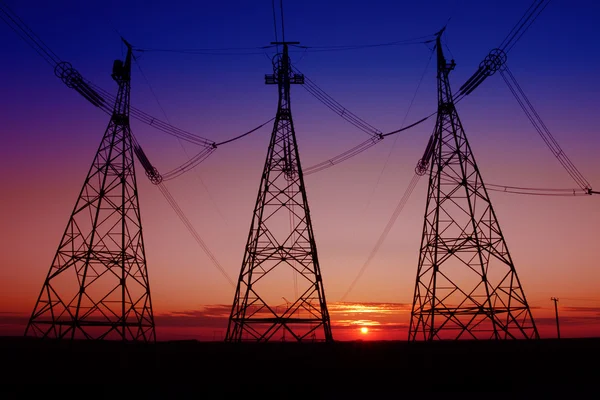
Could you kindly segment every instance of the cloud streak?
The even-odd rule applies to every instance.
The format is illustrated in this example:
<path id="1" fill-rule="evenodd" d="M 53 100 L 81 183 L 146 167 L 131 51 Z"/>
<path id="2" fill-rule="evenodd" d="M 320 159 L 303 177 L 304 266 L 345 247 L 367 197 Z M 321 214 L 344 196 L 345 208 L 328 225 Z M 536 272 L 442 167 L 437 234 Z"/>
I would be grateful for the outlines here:
<path id="1" fill-rule="evenodd" d="M 411 305 L 406 303 L 378 302 L 334 302 L 328 304 L 328 308 L 334 337 L 339 340 L 351 340 L 358 337 L 360 327 L 367 327 L 371 333 L 394 333 L 393 339 L 404 340 L 403 334 L 408 330 L 410 318 Z M 219 338 L 222 339 L 227 328 L 231 306 L 224 304 L 213 304 L 194 309 L 155 313 L 155 322 L 159 340 L 169 340 L 180 338 L 184 331 L 186 338 L 195 338 L 199 340 L 213 340 L 216 332 L 220 332 Z M 577 327 L 596 332 L 600 326 L 600 307 L 563 307 L 559 319 L 561 328 Z M 0 312 L 0 335 L 23 335 L 29 318 L 30 314 L 7 312 Z M 556 325 L 555 316 L 535 317 L 536 326 L 549 328 Z M 335 331 L 339 333 L 336 337 Z"/>

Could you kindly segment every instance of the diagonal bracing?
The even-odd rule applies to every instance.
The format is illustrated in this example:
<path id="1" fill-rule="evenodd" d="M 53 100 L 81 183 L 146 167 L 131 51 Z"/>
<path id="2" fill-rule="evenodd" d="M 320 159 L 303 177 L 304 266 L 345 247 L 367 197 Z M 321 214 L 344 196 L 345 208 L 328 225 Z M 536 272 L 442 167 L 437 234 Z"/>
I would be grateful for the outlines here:
<path id="1" fill-rule="evenodd" d="M 440 44 L 441 31 L 437 39 L 438 73 L 438 110 L 436 127 L 424 158 L 418 165 L 417 173 L 425 173 L 424 167 L 429 163 L 429 185 L 420 253 L 409 332 L 409 340 L 460 339 L 495 339 L 538 338 L 538 333 L 516 271 L 483 181 L 454 104 L 448 76 L 456 64 L 446 62 Z"/>
<path id="2" fill-rule="evenodd" d="M 150 293 L 134 164 L 134 146 L 129 124 L 131 46 L 126 42 L 128 49 L 126 61 L 115 61 L 112 75 L 119 87 L 111 118 L 77 201 L 27 326 L 25 335 L 48 338 L 133 340 L 155 342 L 155 328 Z"/>
<path id="3" fill-rule="evenodd" d="M 290 340 L 295 341 L 318 340 L 332 341 L 332 335 L 308 204 L 290 107 L 290 84 L 303 84 L 304 76 L 292 72 L 288 56 L 288 42 L 283 42 L 283 53 L 274 58 L 274 74 L 266 75 L 266 84 L 277 84 L 279 89 L 279 103 L 253 216 L 226 335 L 226 341 L 257 341 Z"/>

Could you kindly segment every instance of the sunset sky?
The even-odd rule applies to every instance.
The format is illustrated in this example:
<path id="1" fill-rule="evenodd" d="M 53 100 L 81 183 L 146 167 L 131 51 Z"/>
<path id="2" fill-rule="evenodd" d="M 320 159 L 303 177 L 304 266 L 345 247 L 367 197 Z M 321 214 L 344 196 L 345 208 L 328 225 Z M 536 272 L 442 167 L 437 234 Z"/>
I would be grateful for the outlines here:
<path id="1" fill-rule="evenodd" d="M 70 62 L 87 79 L 115 95 L 117 86 L 110 76 L 113 60 L 124 57 L 120 34 L 137 48 L 150 50 L 233 49 L 192 54 L 173 51 L 136 51 L 137 61 L 132 70 L 132 105 L 174 125 L 219 143 L 274 118 L 277 106 L 277 87 L 264 84 L 264 73 L 271 73 L 274 48 L 260 49 L 276 39 L 271 0 L 214 2 L 167 1 L 4 1 L 61 59 Z M 433 44 L 394 45 L 335 51 L 324 46 L 379 44 L 429 37 L 447 24 L 443 39 L 445 56 L 458 64 L 449 77 L 455 91 L 470 77 L 491 49 L 498 47 L 532 2 L 519 0 L 391 2 L 387 0 L 355 1 L 283 1 L 285 38 L 309 47 L 290 52 L 292 63 L 331 97 L 384 133 L 401 128 L 434 112 L 437 105 Z M 5 24 L 0 22 L 2 145 L 0 149 L 0 188 L 0 335 L 22 334 L 106 126 L 110 118 L 56 78 L 52 68 Z M 368 339 L 406 340 L 413 294 L 427 191 L 427 177 L 422 177 L 385 241 L 343 303 L 339 303 L 370 254 L 409 183 L 436 121 L 432 118 L 414 128 L 388 138 L 346 162 L 304 177 L 335 340 Z M 490 192 L 490 197 L 542 338 L 556 336 L 553 297 L 558 297 L 562 337 L 600 336 L 600 270 L 599 265 L 600 195 L 575 197 L 530 196 Z M 566 1 L 554 0 L 508 53 L 508 66 L 557 142 L 594 189 L 600 191 L 600 137 L 597 126 L 600 54 L 597 37 L 600 3 L 592 0 Z M 139 196 L 158 339 L 223 339 L 235 289 L 217 269 L 137 163 Z M 193 170 L 165 184 L 230 278 L 238 277 L 272 126 L 268 125 L 245 138 L 222 146 Z M 578 188 L 527 119 L 500 75 L 492 76 L 456 106 L 485 183 L 534 188 Z M 292 87 L 291 105 L 303 169 L 326 160 L 369 138 L 330 110 L 298 85 Z M 152 163 L 163 173 L 173 169 L 201 150 L 133 119 L 130 127 Z M 281 41 L 281 20 L 277 7 L 277 35 Z"/>

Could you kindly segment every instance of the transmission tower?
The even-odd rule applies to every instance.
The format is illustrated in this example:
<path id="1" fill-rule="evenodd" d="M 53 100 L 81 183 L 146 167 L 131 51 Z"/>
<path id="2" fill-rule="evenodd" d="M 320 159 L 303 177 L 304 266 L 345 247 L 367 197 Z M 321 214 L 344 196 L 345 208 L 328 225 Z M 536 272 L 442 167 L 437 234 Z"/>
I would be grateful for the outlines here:
<path id="1" fill-rule="evenodd" d="M 129 123 L 130 99 L 130 80 L 132 47 L 124 41 L 128 49 L 125 62 L 118 60 L 114 61 L 112 77 L 118 83 L 118 92 L 111 118 L 77 201 L 25 331 L 25 335 L 49 338 L 133 340 L 155 342 L 155 331 L 144 247 L 133 156 L 134 146 Z"/>
<path id="2" fill-rule="evenodd" d="M 330 322 L 316 248 L 290 106 L 290 84 L 304 84 L 304 75 L 292 73 L 287 46 L 299 42 L 272 42 L 283 47 L 283 52 L 273 58 L 274 74 L 265 74 L 265 84 L 278 84 L 279 99 L 277 112 L 259 190 L 226 335 L 225 341 L 253 341 L 286 340 L 298 341 L 319 340 L 332 341 Z"/>
<path id="3" fill-rule="evenodd" d="M 436 39 L 437 57 L 438 108 L 436 126 L 424 156 L 417 166 L 417 173 L 422 174 L 427 170 L 427 164 L 431 161 L 425 217 L 409 332 L 409 340 L 539 338 L 537 330 L 496 216 L 455 107 L 448 76 L 455 66 L 454 60 L 447 64 L 443 54 L 439 32 Z M 500 68 L 499 60 L 489 60 L 490 68 Z"/>

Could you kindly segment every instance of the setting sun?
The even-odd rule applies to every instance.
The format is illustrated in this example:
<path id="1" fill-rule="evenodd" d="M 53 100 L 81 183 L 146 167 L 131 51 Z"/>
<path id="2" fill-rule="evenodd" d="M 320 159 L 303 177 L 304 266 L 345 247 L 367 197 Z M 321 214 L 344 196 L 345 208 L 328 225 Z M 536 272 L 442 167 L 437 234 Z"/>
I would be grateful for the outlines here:
<path id="1" fill-rule="evenodd" d="M 368 332 L 368 328 L 366 327 L 361 327 L 360 330 L 362 334 L 367 334 Z"/>

